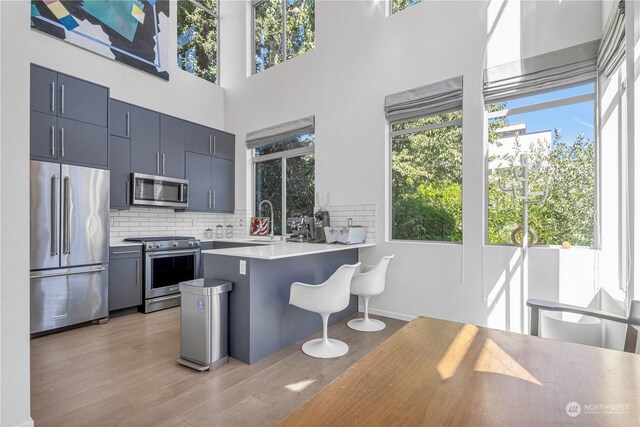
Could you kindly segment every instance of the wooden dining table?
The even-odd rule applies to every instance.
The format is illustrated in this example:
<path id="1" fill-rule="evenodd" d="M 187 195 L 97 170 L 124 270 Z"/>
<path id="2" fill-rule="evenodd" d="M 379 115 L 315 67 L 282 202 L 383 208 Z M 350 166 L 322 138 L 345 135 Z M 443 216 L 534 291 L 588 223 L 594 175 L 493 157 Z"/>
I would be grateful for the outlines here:
<path id="1" fill-rule="evenodd" d="M 299 409 L 281 422 L 281 426 L 338 426 L 349 425 L 378 426 L 503 425 L 507 426 L 594 425 L 640 426 L 640 355 L 497 330 L 420 316 L 409 323 L 362 359 Z"/>

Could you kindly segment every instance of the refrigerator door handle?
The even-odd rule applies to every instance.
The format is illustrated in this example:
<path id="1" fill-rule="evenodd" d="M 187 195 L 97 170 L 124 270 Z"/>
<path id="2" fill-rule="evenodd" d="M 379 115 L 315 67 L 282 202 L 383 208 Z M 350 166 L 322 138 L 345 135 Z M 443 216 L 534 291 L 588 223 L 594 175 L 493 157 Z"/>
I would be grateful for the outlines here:
<path id="1" fill-rule="evenodd" d="M 70 212 L 70 195 L 71 187 L 70 183 L 72 179 L 68 176 L 63 179 L 64 185 L 63 212 L 63 254 L 70 254 Z"/>
<path id="2" fill-rule="evenodd" d="M 101 266 L 96 266 L 92 267 L 89 267 L 72 271 L 67 271 L 61 272 L 57 270 L 53 272 L 32 272 L 30 279 L 37 279 L 54 277 L 75 275 L 84 274 L 97 273 L 102 272 L 106 270 L 106 268 Z"/>
<path id="3" fill-rule="evenodd" d="M 51 178 L 51 231 L 52 235 L 51 242 L 51 256 L 55 256 L 58 255 L 58 233 L 59 229 L 58 224 L 57 214 L 58 186 L 58 175 L 53 175 Z"/>

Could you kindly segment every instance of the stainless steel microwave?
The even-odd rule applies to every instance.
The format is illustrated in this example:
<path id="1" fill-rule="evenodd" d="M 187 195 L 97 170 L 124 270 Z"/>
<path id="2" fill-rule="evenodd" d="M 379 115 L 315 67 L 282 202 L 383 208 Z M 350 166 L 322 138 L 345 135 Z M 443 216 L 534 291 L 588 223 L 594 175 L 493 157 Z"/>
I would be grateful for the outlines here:
<path id="1" fill-rule="evenodd" d="M 132 205 L 160 206 L 180 208 L 188 208 L 188 180 L 136 173 L 131 173 L 132 191 Z"/>

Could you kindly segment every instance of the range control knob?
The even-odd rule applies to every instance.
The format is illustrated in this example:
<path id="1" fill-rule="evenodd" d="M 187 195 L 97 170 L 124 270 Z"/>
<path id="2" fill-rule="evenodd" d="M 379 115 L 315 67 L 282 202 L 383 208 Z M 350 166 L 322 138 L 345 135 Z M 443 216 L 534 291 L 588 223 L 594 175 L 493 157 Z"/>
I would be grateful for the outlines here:
<path id="1" fill-rule="evenodd" d="M 180 244 L 176 241 L 173 241 L 172 244 L 173 247 L 178 247 L 179 245 Z"/>
<path id="2" fill-rule="evenodd" d="M 193 241 L 189 241 L 188 244 L 191 248 L 192 247 L 195 245 L 195 242 Z"/>
<path id="3" fill-rule="evenodd" d="M 156 246 L 152 243 L 149 243 L 147 246 L 148 249 L 154 249 L 155 247 Z"/>

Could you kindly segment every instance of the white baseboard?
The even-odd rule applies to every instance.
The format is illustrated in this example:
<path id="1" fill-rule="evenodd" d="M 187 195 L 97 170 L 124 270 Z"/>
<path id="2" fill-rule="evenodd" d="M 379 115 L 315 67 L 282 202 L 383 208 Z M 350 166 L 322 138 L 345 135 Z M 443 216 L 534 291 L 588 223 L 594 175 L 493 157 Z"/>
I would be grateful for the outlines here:
<path id="1" fill-rule="evenodd" d="M 16 427 L 34 427 L 34 422 L 32 418 L 29 418 L 28 420 L 22 423 L 15 426 Z"/>
<path id="2" fill-rule="evenodd" d="M 408 321 L 415 320 L 416 316 L 409 315 L 401 313 L 392 312 L 384 310 L 369 307 L 369 313 L 375 315 L 391 318 L 399 320 Z M 359 303 L 358 308 L 358 312 L 364 312 L 364 308 L 363 304 Z"/>

